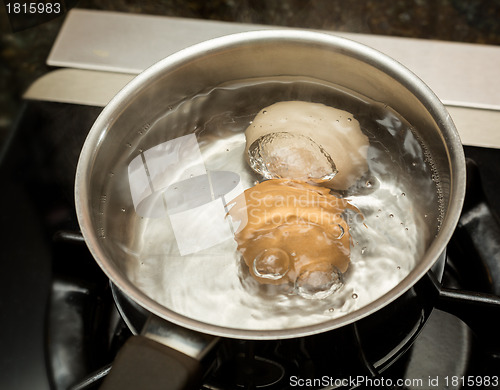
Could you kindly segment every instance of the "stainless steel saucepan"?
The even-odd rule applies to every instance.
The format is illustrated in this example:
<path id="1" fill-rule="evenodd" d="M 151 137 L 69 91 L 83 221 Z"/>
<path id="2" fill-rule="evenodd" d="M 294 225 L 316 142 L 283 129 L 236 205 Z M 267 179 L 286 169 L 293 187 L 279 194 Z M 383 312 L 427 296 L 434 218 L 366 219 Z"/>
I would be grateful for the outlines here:
<path id="1" fill-rule="evenodd" d="M 436 301 L 427 285 L 429 272 L 439 282 L 444 264 L 445 249 L 459 218 L 465 194 L 465 161 L 461 142 L 450 116 L 438 98 L 421 80 L 400 64 L 381 53 L 357 43 L 328 34 L 290 30 L 275 30 L 244 33 L 222 37 L 187 48 L 159 62 L 138 76 L 113 98 L 93 125 L 82 150 L 76 175 L 75 192 L 77 215 L 85 241 L 98 264 L 122 294 L 150 314 L 141 336 L 135 336 L 120 354 L 104 387 L 137 388 L 137 381 L 164 389 L 186 386 L 199 386 L 200 364 L 218 340 L 285 340 L 323 336 L 333 340 L 353 326 L 368 348 L 376 338 L 384 350 L 366 352 L 380 366 L 389 362 L 390 351 L 402 344 L 409 344 L 421 328 Z M 409 206 L 407 211 L 419 221 L 417 238 L 418 256 L 407 276 L 364 305 L 339 316 L 318 316 L 309 309 L 310 300 L 293 308 L 293 320 L 273 322 L 277 312 L 272 294 L 258 292 L 265 303 L 236 310 L 241 296 L 230 287 L 245 280 L 237 254 L 228 255 L 234 227 L 210 219 L 214 215 L 224 215 L 223 198 L 227 200 L 260 179 L 246 164 L 243 154 L 245 126 L 261 108 L 280 100 L 305 100 L 342 105 L 344 94 L 353 102 L 363 100 L 392 110 L 404 119 L 423 148 L 422 163 L 432 165 L 433 193 L 429 193 L 418 176 L 400 182 Z M 412 162 L 394 151 L 388 151 L 391 160 L 405 172 Z M 375 128 L 370 136 L 376 141 L 380 135 Z M 260 321 L 247 320 L 248 311 Z M 403 260 L 406 253 L 394 253 Z M 422 209 L 430 201 L 429 211 Z M 207 280 L 214 282 L 206 289 Z"/>

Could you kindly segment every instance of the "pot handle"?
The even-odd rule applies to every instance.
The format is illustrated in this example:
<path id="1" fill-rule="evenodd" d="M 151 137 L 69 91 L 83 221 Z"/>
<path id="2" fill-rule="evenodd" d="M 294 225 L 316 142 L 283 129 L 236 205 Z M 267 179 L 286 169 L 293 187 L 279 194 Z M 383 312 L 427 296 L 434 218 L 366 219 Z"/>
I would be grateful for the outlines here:
<path id="1" fill-rule="evenodd" d="M 135 390 L 139 389 L 148 390 L 163 390 L 200 389 L 203 376 L 203 370 L 199 361 L 172 348 L 138 334 L 128 339 L 115 358 L 112 368 L 99 390 Z"/>
<path id="2" fill-rule="evenodd" d="M 99 390 L 190 390 L 199 390 L 207 366 L 203 363 L 209 363 L 213 350 L 219 339 L 217 337 L 202 333 L 182 327 L 151 314 L 148 318 L 140 334 L 129 338 L 116 356 L 111 369 Z"/>

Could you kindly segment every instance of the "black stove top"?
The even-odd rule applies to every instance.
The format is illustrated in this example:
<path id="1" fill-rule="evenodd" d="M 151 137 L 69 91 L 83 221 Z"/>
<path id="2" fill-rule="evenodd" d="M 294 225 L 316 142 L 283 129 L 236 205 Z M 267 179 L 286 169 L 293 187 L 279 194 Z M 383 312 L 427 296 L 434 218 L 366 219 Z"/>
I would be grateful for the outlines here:
<path id="1" fill-rule="evenodd" d="M 47 102 L 30 101 L 25 103 L 16 126 L 0 155 L 0 190 L 2 245 L 0 281 L 2 323 L 0 327 L 0 389 L 97 389 L 99 375 L 105 375 L 118 349 L 131 333 L 115 307 L 109 282 L 91 257 L 79 233 L 73 202 L 73 183 L 78 156 L 87 133 L 102 108 Z M 468 164 L 468 188 L 466 204 L 458 227 L 448 249 L 448 259 L 444 282 L 446 286 L 500 295 L 500 234 L 496 217 L 500 212 L 500 199 L 497 195 L 500 188 L 500 150 L 471 147 L 465 147 Z M 454 316 L 436 309 L 411 349 L 383 373 L 385 378 L 404 379 L 401 388 L 500 388 L 495 376 L 500 374 L 500 358 L 486 351 L 468 327 Z M 279 359 L 269 343 L 242 342 L 233 348 L 239 348 L 231 364 L 216 368 L 206 381 L 206 388 L 283 389 L 297 387 L 290 375 L 286 362 Z M 373 386 L 382 387 L 382 383 L 374 382 Z M 323 384 L 313 387 L 309 388 L 324 388 Z"/>

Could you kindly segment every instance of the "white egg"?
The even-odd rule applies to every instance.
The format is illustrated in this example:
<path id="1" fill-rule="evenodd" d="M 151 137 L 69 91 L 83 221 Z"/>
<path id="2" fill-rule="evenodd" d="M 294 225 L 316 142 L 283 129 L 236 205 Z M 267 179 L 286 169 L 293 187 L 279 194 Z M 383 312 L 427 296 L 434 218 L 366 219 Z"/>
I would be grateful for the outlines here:
<path id="1" fill-rule="evenodd" d="M 298 101 L 285 101 L 276 103 L 261 110 L 246 130 L 246 157 L 251 167 L 268 178 L 284 178 L 300 180 L 328 181 L 327 186 L 339 190 L 348 189 L 367 171 L 367 161 L 368 137 L 361 131 L 359 123 L 351 113 L 318 103 Z"/>

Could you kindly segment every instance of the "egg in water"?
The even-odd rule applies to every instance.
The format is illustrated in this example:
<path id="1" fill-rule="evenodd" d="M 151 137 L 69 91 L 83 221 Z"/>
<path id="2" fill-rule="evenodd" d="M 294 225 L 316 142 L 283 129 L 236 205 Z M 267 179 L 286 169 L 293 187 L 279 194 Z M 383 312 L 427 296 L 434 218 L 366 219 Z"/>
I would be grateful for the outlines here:
<path id="1" fill-rule="evenodd" d="M 342 287 L 343 273 L 348 269 L 350 252 L 350 240 L 349 227 L 343 218 L 347 208 L 360 212 L 345 200 L 332 194 L 329 187 L 346 189 L 353 185 L 367 169 L 366 155 L 368 146 L 368 138 L 362 133 L 358 122 L 350 113 L 321 104 L 298 101 L 287 101 L 274 104 L 261 110 L 246 130 L 246 153 L 247 161 L 252 169 L 269 179 L 247 190 L 232 202 L 229 214 L 239 226 L 235 234 L 235 240 L 251 275 L 261 284 L 291 284 L 293 291 L 306 298 L 324 298 Z"/>
<path id="2" fill-rule="evenodd" d="M 246 158 L 251 168 L 266 178 L 284 178 L 308 181 L 325 184 L 337 190 L 344 190 L 352 186 L 367 170 L 367 152 L 369 144 L 368 137 L 361 131 L 359 122 L 348 112 L 319 103 L 299 101 L 282 101 L 261 109 L 245 132 L 246 140 Z"/>
<path id="3" fill-rule="evenodd" d="M 340 288 L 343 283 L 343 273 L 347 270 L 349 263 L 351 237 L 344 215 L 347 209 L 359 211 L 345 200 L 330 193 L 330 189 L 294 180 L 284 179 L 270 179 L 248 189 L 229 204 L 229 214 L 238 225 L 235 235 L 239 250 L 253 277 L 262 284 L 289 284 L 295 293 L 306 298 L 325 298 Z"/>

